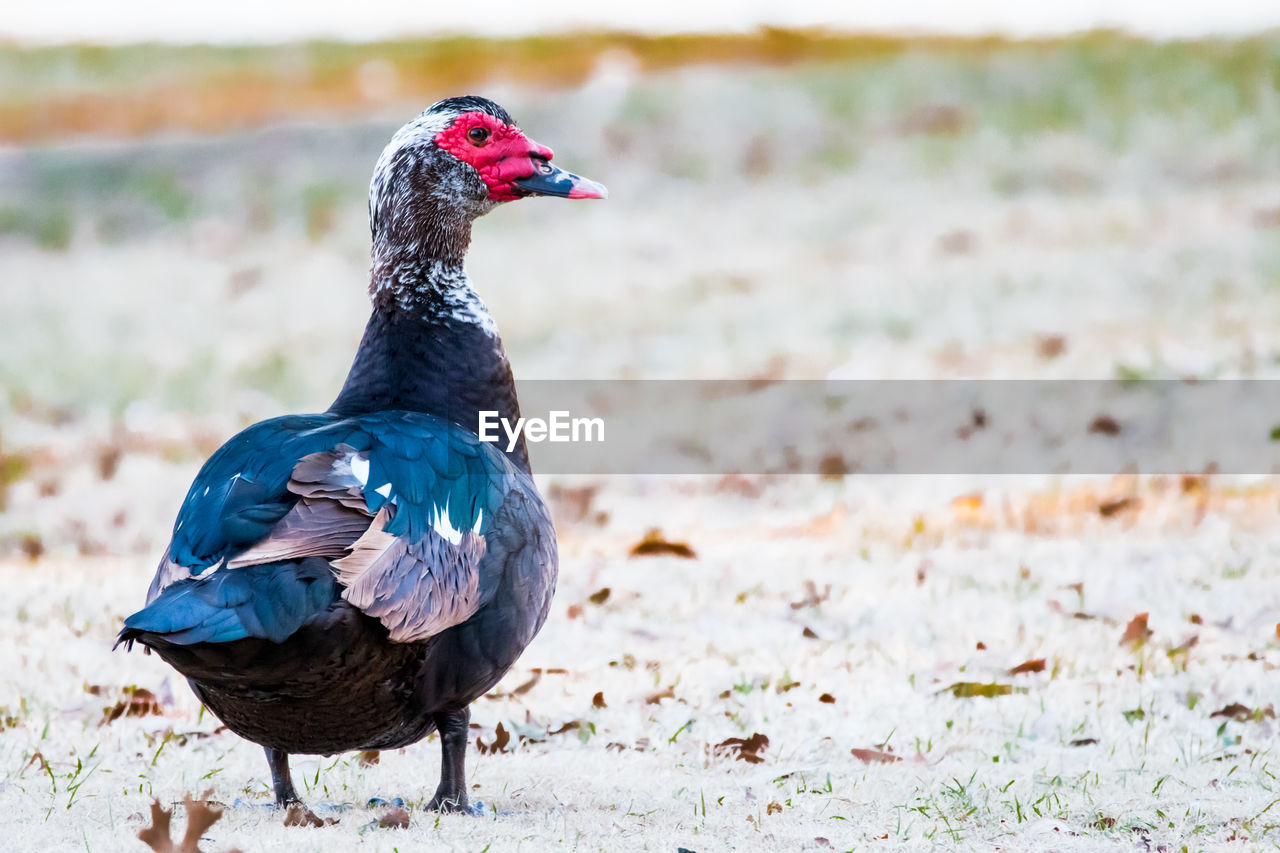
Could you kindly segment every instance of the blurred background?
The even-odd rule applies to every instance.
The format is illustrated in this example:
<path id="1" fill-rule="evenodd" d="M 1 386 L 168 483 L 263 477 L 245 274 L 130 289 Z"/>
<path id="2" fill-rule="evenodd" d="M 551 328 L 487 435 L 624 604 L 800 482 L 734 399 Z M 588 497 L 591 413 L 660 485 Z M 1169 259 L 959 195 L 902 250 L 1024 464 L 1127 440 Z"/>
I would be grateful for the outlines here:
<path id="1" fill-rule="evenodd" d="M 0 19 L 0 561 L 12 597 L 2 631 L 28 668 L 5 676 L 0 704 L 11 714 L 13 773 L 39 749 L 79 773 L 100 717 L 88 683 L 145 684 L 162 696 L 171 731 L 197 719 L 156 662 L 106 652 L 120 619 L 140 601 L 180 500 L 200 463 L 236 429 L 277 413 L 325 409 L 341 384 L 367 315 L 367 184 L 374 161 L 394 130 L 437 98 L 472 91 L 499 101 L 568 168 L 607 184 L 609 201 L 582 205 L 536 199 L 506 206 L 477 223 L 468 268 L 500 326 L 517 378 L 1009 378 L 1276 377 L 1280 362 L 1280 5 L 1265 2 L 949 3 L 642 3 L 612 17 L 576 2 L 460 4 L 59 2 L 20 2 Z M 910 677 L 895 701 L 918 755 L 979 728 L 994 744 L 1023 723 L 918 713 L 921 693 L 1004 636 L 1003 668 L 1033 654 L 1114 653 L 1120 627 L 1141 609 L 1170 624 L 1237 619 L 1203 644 L 1239 661 L 1277 652 L 1265 576 L 1223 566 L 1264 566 L 1276 484 L 1218 489 L 1206 480 L 1012 486 L 1002 496 L 941 479 L 829 478 L 543 480 L 556 510 L 564 558 L 561 599 L 530 665 L 563 666 L 556 649 L 600 647 L 559 700 L 529 693 L 542 710 L 584 697 L 637 665 L 650 693 L 683 672 L 677 692 L 716 725 L 728 714 L 744 735 L 809 691 L 861 747 L 881 744 L 852 702 L 887 670 Z M 700 760 L 662 701 L 637 694 L 635 714 L 592 711 L 603 732 Z M 947 764 L 936 779 L 900 789 L 903 807 L 932 797 L 938 814 L 914 810 L 906 825 L 926 835 L 956 816 L 936 781 L 970 772 Z M 628 562 L 628 549 L 652 527 L 689 543 L 701 561 Z M 1125 819 L 1084 797 L 1050 811 L 1079 831 L 1105 833 Z M 114 748 L 139 778 L 180 771 L 151 759 L 155 732 L 138 731 Z M 196 753 L 237 762 L 221 779 L 262 774 L 252 750 L 222 734 Z M 675 612 L 717 639 L 723 659 L 655 630 Z M 792 754 L 822 761 L 831 722 L 806 717 Z M 1061 745 L 1094 715 L 1066 698 L 1047 738 Z M 1166 560 L 1157 602 L 1142 576 L 1111 570 L 1133 548 L 1144 567 Z M 1209 832 L 1228 836 L 1232 810 L 1254 795 L 1223 790 Z M 1180 682 L 1168 702 L 1189 714 L 1196 689 L 1220 705 L 1234 697 Z M 71 725 L 57 749 L 37 737 L 50 716 Z M 983 629 L 953 620 L 1009 602 Z M 201 777 L 198 767 L 168 779 L 172 795 Z M 852 659 L 874 669 L 818 683 Z M 1137 720 L 1128 709 L 1075 740 Z M 1142 763 L 1117 729 L 1111 755 Z M 1154 792 L 1131 819 L 1154 828 Z M 1206 574 L 1247 580 L 1208 593 Z M 1110 542 L 1117 563 L 1096 560 L 1095 542 Z M 1096 693 L 1088 665 L 1065 665 Z M 692 782 L 662 782 L 677 800 Z M 58 637 L 84 638 L 73 657 Z"/>
<path id="2" fill-rule="evenodd" d="M 475 90 L 501 102 L 569 167 L 607 183 L 613 194 L 607 205 L 512 204 L 477 225 L 471 275 L 496 316 L 519 378 L 777 378 L 1255 376 L 1275 371 L 1280 313 L 1280 34 L 1280 9 L 1232 0 L 1192 15 L 1142 1 L 1038 9 L 992 0 L 975 5 L 920 3 L 836 12 L 814 3 L 715 5 L 690 16 L 675 4 L 646 5 L 614 25 L 574 4 L 503 5 L 479 23 L 406 5 L 274 4 L 262 18 L 219 6 L 179 10 L 164 4 L 26 3 L 0 31 L 0 257 L 6 332 L 0 339 L 0 553 L 156 551 L 193 466 L 235 429 L 279 411 L 323 409 L 341 383 L 365 316 L 368 236 L 364 199 L 372 163 L 395 128 L 438 97 Z M 575 263 L 545 264 L 533 246 L 551 246 Z"/>

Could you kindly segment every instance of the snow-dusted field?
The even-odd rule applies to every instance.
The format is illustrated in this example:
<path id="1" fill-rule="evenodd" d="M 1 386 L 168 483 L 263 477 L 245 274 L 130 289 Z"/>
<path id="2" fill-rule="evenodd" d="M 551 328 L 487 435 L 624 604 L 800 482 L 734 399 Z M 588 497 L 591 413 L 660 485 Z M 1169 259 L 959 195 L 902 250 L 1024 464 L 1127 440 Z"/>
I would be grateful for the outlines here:
<path id="1" fill-rule="evenodd" d="M 357 755 L 294 760 L 308 802 L 354 804 L 325 829 L 288 828 L 270 811 L 233 807 L 206 834 L 206 850 L 489 850 L 1250 849 L 1280 845 L 1280 786 L 1274 773 L 1280 608 L 1275 529 L 1280 483 L 1268 478 L 546 477 L 562 541 L 561 586 L 546 629 L 499 690 L 474 705 L 475 738 L 491 745 L 499 724 L 512 736 L 504 751 L 468 756 L 484 819 L 413 813 L 408 830 L 377 829 L 370 796 L 426 800 L 435 786 L 439 748 L 431 741 L 362 763 Z M 1006 56 L 960 70 L 925 54 L 847 68 L 691 70 L 638 80 L 621 60 L 575 93 L 492 90 L 568 166 L 610 185 L 607 204 L 520 202 L 478 226 L 470 265 L 522 378 L 1273 376 L 1280 356 L 1280 97 L 1273 78 L 1233 81 L 1185 56 L 1118 80 L 1100 75 L 1087 53 Z M 207 790 L 220 803 L 269 801 L 261 751 L 222 730 L 157 658 L 109 649 L 122 617 L 138 606 L 181 495 L 203 456 L 240 425 L 282 411 L 324 408 L 339 384 L 363 325 L 366 240 L 361 196 L 370 165 L 404 112 L 342 127 L 278 129 L 236 137 L 6 151 L 0 158 L 4 203 L 35 222 L 0 238 L 3 505 L 0 616 L 0 822 L 6 850 L 135 850 L 152 796 L 169 805 Z M 696 550 L 696 559 L 627 556 L 653 527 Z M 144 715 L 107 719 L 132 685 L 155 694 Z M 752 763 L 716 745 L 760 733 L 769 739 Z"/>

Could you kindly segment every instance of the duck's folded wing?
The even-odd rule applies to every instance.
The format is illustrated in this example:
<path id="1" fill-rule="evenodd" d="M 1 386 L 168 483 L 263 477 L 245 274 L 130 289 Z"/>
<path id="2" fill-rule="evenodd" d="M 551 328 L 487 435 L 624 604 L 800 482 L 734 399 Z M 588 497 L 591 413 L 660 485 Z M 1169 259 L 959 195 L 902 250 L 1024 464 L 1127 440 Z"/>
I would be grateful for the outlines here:
<path id="1" fill-rule="evenodd" d="M 474 490 L 473 485 L 487 486 L 487 477 L 472 484 L 466 472 L 452 479 L 435 470 L 415 491 L 405 461 L 376 446 L 368 454 L 343 443 L 333 450 L 311 454 L 298 461 L 287 487 L 300 500 L 266 538 L 227 562 L 229 568 L 316 556 L 329 558 L 338 582 L 343 586 L 342 597 L 359 609 L 383 622 L 395 642 L 422 640 L 469 618 L 480 605 L 480 562 L 487 548 L 481 532 L 488 489 Z M 454 495 L 464 498 L 465 513 L 451 512 L 449 504 Z M 386 483 L 377 483 L 366 494 L 372 472 L 387 473 Z M 455 519 L 466 528 L 454 527 Z"/>
<path id="2" fill-rule="evenodd" d="M 234 473 L 247 483 L 236 494 L 234 481 L 212 514 L 189 497 L 175 530 L 175 539 L 158 569 L 149 607 L 127 620 L 125 626 L 165 626 L 167 635 L 190 637 L 189 643 L 261 635 L 279 642 L 281 627 L 255 624 L 279 610 L 291 627 L 307 619 L 298 609 L 328 608 L 313 595 L 297 599 L 292 581 L 301 565 L 325 561 L 335 583 L 334 594 L 383 623 L 394 641 L 420 641 L 468 619 L 481 606 L 488 584 L 480 576 L 486 548 L 485 531 L 512 485 L 513 470 L 501 454 L 435 419 L 377 424 L 378 429 L 347 431 L 326 449 L 295 457 L 285 482 L 269 489 L 247 474 Z M 184 552 L 177 535 L 186 522 L 184 516 L 218 526 L 223 544 L 215 565 L 207 556 L 202 566 L 185 567 L 173 554 Z M 193 630 L 186 623 L 197 617 L 218 630 Z M 236 608 L 254 617 L 246 621 L 218 611 Z M 271 597 L 287 594 L 289 599 L 273 609 Z M 313 448 L 318 437 L 312 430 L 307 443 Z"/>

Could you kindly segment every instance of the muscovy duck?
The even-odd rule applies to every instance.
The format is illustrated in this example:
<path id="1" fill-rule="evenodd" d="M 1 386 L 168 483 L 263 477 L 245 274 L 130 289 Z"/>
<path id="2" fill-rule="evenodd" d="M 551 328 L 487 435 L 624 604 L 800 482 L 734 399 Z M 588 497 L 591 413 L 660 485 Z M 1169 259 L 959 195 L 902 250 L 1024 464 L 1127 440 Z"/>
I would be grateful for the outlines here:
<path id="1" fill-rule="evenodd" d="M 500 680 L 540 629 L 547 615 L 558 572 L 554 527 L 530 474 L 523 440 L 507 451 L 476 436 L 479 411 L 494 411 L 514 423 L 519 414 L 511 370 L 493 321 L 469 282 L 463 264 L 474 220 L 502 203 L 533 195 L 604 199 L 605 187 L 551 165 L 552 151 L 527 138 L 504 109 L 484 97 L 466 96 L 440 100 L 398 131 L 379 158 L 370 187 L 372 314 L 344 386 L 327 413 L 267 419 L 234 436 L 205 463 L 184 500 L 143 609 L 127 618 L 116 644 L 144 643 L 187 678 L 198 698 L 235 733 L 266 748 L 277 806 L 299 801 L 288 768 L 289 753 L 322 754 L 406 746 L 439 731 L 443 770 L 429 809 L 468 810 L 464 766 L 471 703 Z"/>

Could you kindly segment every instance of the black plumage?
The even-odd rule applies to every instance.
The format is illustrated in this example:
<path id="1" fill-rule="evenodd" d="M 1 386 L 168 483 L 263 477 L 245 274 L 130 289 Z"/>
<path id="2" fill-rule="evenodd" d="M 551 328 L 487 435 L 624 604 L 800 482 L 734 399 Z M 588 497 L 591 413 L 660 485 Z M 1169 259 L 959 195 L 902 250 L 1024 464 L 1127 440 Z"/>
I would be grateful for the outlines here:
<path id="1" fill-rule="evenodd" d="M 204 464 L 184 501 L 143 610 L 127 618 L 119 642 L 145 644 L 185 676 L 200 700 L 234 732 L 266 748 L 278 805 L 297 800 L 288 772 L 288 754 L 402 747 L 440 731 L 443 772 L 430 808 L 467 809 L 464 763 L 470 703 L 505 675 L 546 619 L 558 571 L 553 524 L 532 480 L 523 442 L 507 453 L 475 435 L 480 410 L 520 417 L 511 371 L 492 322 L 461 265 L 473 220 L 506 199 L 535 193 L 548 154 L 513 128 L 503 132 L 503 150 L 440 149 L 440 135 L 494 120 L 511 125 L 510 116 L 493 102 L 471 96 L 440 101 L 399 132 L 380 158 L 369 197 L 373 230 L 372 313 L 344 388 L 328 412 L 264 420 L 232 438 Z M 579 181 L 582 197 L 603 197 L 603 188 L 555 169 L 556 179 Z"/>

